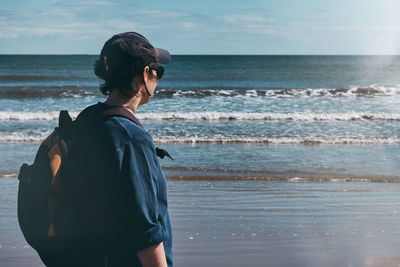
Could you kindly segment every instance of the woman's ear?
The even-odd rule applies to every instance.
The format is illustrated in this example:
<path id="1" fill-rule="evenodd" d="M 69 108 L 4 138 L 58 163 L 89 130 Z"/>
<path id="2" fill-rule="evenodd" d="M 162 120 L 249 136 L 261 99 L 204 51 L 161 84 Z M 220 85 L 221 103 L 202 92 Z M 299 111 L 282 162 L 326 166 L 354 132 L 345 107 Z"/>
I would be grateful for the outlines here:
<path id="1" fill-rule="evenodd" d="M 143 70 L 143 78 L 146 83 L 148 78 L 150 68 L 148 67 L 150 66 L 145 66 L 145 68 Z"/>

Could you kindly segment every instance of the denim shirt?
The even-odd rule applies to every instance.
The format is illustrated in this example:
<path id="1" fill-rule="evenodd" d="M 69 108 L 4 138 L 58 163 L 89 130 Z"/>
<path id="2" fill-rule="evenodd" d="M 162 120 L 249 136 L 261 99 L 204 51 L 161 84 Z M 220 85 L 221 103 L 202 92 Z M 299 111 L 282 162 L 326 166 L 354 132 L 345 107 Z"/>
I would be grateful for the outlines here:
<path id="1" fill-rule="evenodd" d="M 97 219 L 99 225 L 104 224 L 102 231 L 110 233 L 109 244 L 112 259 L 116 265 L 127 265 L 128 263 L 140 266 L 136 252 L 163 242 L 166 258 L 169 267 L 173 266 L 172 235 L 168 211 L 166 179 L 160 167 L 152 137 L 141 127 L 125 117 L 111 117 L 97 125 L 92 132 L 89 143 L 91 154 L 88 159 L 88 164 L 95 181 L 96 186 L 93 190 L 97 192 L 100 199 L 98 211 L 94 208 L 93 217 Z M 90 107 L 86 113 L 99 113 L 104 108 L 105 104 L 100 103 Z"/>

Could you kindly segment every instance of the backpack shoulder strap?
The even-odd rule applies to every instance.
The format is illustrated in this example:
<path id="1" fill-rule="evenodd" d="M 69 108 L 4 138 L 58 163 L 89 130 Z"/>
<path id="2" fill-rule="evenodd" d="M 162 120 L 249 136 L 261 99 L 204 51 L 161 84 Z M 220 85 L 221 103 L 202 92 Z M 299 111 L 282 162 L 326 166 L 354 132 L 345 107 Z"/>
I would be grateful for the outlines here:
<path id="1" fill-rule="evenodd" d="M 101 113 L 100 118 L 101 120 L 105 120 L 108 118 L 115 116 L 124 117 L 130 120 L 139 126 L 143 128 L 142 124 L 139 121 L 133 114 L 124 108 L 119 106 L 113 106 L 109 108 L 108 108 Z"/>
<path id="2" fill-rule="evenodd" d="M 100 120 L 106 120 L 106 119 L 111 117 L 116 116 L 124 117 L 132 121 L 138 125 L 139 126 L 143 128 L 143 126 L 133 114 L 124 108 L 119 106 L 113 106 L 109 108 L 108 108 L 102 112 L 100 116 Z M 163 159 L 165 156 L 170 158 L 173 159 L 172 157 L 166 150 L 156 147 L 156 152 L 157 156 Z"/>
<path id="3" fill-rule="evenodd" d="M 74 122 L 70 116 L 67 110 L 61 110 L 59 114 L 59 126 L 56 130 L 56 131 L 61 139 L 71 139 L 74 133 Z"/>

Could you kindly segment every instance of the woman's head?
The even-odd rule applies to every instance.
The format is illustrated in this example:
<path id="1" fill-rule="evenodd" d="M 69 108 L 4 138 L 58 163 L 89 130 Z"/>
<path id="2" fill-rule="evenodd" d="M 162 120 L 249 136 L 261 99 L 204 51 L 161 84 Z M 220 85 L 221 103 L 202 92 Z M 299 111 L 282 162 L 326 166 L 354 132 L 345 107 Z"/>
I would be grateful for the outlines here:
<path id="1" fill-rule="evenodd" d="M 107 41 L 104 45 L 99 58 L 96 62 L 94 69 L 97 76 L 105 81 L 100 88 L 103 94 L 107 95 L 113 90 L 118 90 L 125 97 L 130 98 L 136 95 L 139 89 L 138 85 L 144 83 L 147 91 L 147 86 L 144 80 L 144 72 L 148 73 L 146 79 L 158 78 L 152 76 L 154 75 L 160 76 L 163 71 L 157 63 L 168 64 L 171 59 L 169 52 L 166 50 L 153 47 L 145 37 L 135 32 L 127 32 L 115 35 Z"/>

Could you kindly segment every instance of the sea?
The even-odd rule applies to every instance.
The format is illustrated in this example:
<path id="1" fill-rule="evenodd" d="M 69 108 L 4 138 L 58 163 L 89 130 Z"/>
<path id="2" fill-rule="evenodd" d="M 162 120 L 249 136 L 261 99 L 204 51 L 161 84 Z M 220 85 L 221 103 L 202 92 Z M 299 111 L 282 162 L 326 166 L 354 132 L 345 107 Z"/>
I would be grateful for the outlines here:
<path id="1" fill-rule="evenodd" d="M 174 159 L 160 159 L 160 163 L 167 177 L 171 179 L 238 179 L 298 181 L 333 181 L 400 182 L 400 56 L 317 56 L 173 55 L 171 64 L 166 65 L 164 77 L 159 81 L 155 94 L 148 104 L 139 107 L 137 117 L 152 136 L 156 146 L 167 150 Z M 94 62 L 98 59 L 98 55 L 0 55 L 0 177 L 16 177 L 21 163 L 32 163 L 40 143 L 57 126 L 59 110 L 68 110 L 74 118 L 87 106 L 106 100 L 99 90 L 102 80 L 96 77 L 93 71 Z"/>
<path id="2" fill-rule="evenodd" d="M 137 116 L 153 138 L 156 146 L 167 150 L 174 159 L 159 159 L 168 180 L 168 200 L 173 233 L 175 266 L 342 266 L 399 266 L 400 166 L 400 56 L 195 56 L 173 55 L 151 101 L 138 109 Z M 17 217 L 18 170 L 22 163 L 32 163 L 41 141 L 57 127 L 59 110 L 68 110 L 74 118 L 87 106 L 106 101 L 98 89 L 102 81 L 93 74 L 93 67 L 98 55 L 0 55 L 0 266 L 43 266 L 35 250 L 28 245 L 19 228 Z"/>

